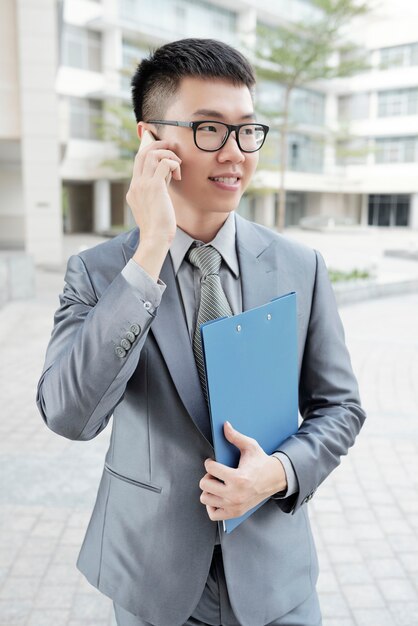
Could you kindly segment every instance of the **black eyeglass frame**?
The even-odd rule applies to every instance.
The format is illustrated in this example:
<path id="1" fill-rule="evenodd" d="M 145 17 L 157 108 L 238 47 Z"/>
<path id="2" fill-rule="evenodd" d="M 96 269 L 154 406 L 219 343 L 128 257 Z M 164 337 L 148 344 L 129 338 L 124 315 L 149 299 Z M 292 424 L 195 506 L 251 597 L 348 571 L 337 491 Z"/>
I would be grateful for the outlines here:
<path id="1" fill-rule="evenodd" d="M 256 122 L 249 122 L 236 125 L 227 124 L 218 120 L 202 120 L 190 122 L 184 122 L 168 120 L 149 120 L 145 123 L 154 124 L 168 125 L 172 126 L 192 128 L 193 130 L 193 134 L 194 142 L 197 148 L 203 151 L 210 152 L 215 152 L 221 149 L 226 143 L 231 133 L 235 130 L 237 143 L 240 150 L 245 153 L 253 153 L 258 151 L 263 146 L 270 127 L 264 124 Z M 220 124 L 226 127 L 227 132 L 220 146 L 215 149 L 205 149 L 198 146 L 196 139 L 196 133 L 199 126 L 203 124 L 207 124 L 212 123 Z M 258 126 L 264 129 L 264 139 L 260 146 L 253 150 L 244 150 L 241 146 L 239 139 L 239 132 L 240 128 L 250 125 Z"/>

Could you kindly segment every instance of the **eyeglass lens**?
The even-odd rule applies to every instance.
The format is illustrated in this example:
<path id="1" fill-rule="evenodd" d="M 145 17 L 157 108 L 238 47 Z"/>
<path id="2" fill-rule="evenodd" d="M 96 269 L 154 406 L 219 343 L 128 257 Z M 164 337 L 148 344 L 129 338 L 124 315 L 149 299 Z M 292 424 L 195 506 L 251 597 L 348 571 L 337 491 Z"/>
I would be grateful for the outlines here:
<path id="1" fill-rule="evenodd" d="M 206 150 L 216 150 L 221 147 L 227 132 L 227 128 L 223 124 L 215 122 L 209 122 L 198 126 L 196 130 L 196 142 L 199 148 Z M 242 150 L 251 152 L 259 149 L 263 142 L 265 133 L 263 127 L 255 124 L 249 124 L 239 128 L 239 143 Z"/>

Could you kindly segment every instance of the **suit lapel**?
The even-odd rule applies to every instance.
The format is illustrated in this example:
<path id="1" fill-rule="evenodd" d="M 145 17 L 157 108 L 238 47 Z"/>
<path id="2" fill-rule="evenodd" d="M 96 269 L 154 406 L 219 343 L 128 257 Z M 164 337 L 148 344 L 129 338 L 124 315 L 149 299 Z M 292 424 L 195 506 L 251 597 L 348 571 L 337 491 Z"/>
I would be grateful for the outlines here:
<path id="1" fill-rule="evenodd" d="M 277 285 L 277 247 L 273 245 L 275 240 L 266 241 L 255 227 L 248 221 L 236 214 L 237 244 L 237 249 L 240 271 L 243 307 L 243 311 L 263 305 L 279 295 Z"/>
<path id="2" fill-rule="evenodd" d="M 193 351 L 181 302 L 178 292 L 170 254 L 167 254 L 160 275 L 161 280 L 167 285 L 156 316 L 149 331 L 154 335 L 180 397 L 186 409 L 197 427 L 210 444 L 212 444 L 212 438 L 208 408 L 202 391 Z M 131 258 L 138 244 L 138 231 L 137 229 L 123 246 L 127 261 Z"/>

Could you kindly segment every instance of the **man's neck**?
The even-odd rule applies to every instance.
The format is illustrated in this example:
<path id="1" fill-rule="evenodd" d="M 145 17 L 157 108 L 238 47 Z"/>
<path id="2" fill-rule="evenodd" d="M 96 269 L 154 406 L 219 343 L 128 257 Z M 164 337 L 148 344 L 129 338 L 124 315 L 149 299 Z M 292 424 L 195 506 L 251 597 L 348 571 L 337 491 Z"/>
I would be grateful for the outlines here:
<path id="1" fill-rule="evenodd" d="M 213 240 L 226 221 L 230 214 L 228 213 L 216 213 L 214 214 L 204 216 L 204 220 L 200 215 L 198 219 L 187 214 L 187 218 L 182 216 L 177 216 L 177 225 L 180 228 L 194 239 L 207 243 Z"/>

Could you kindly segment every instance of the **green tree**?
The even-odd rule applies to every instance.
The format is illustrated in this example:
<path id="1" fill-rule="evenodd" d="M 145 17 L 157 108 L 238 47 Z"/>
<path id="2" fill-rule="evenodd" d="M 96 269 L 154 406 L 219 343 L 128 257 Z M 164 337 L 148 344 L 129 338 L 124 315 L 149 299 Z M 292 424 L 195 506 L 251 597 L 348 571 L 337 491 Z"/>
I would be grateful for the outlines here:
<path id="1" fill-rule="evenodd" d="M 279 196 L 279 207 L 276 226 L 279 231 L 284 230 L 286 201 L 285 178 L 287 163 L 287 140 L 289 128 L 290 100 L 292 92 L 297 88 L 319 80 L 327 80 L 350 76 L 367 69 L 368 65 L 359 47 L 348 39 L 346 34 L 348 25 L 355 19 L 367 13 L 370 9 L 368 3 L 354 0 L 311 0 L 311 4 L 316 16 L 310 20 L 289 23 L 287 27 L 279 26 L 272 27 L 261 25 L 257 25 L 257 41 L 255 55 L 255 62 L 258 77 L 279 83 L 283 89 L 282 111 L 275 113 L 280 115 L 279 129 L 280 137 L 279 151 L 280 169 Z"/>

